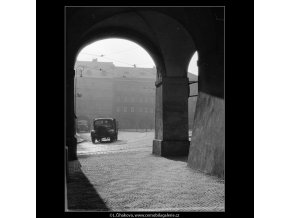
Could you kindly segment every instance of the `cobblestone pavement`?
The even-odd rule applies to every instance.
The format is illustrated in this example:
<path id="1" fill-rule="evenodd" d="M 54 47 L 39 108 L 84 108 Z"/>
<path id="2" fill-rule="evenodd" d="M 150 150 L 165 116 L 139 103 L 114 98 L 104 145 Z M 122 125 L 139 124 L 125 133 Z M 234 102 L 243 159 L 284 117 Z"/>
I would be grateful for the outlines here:
<path id="1" fill-rule="evenodd" d="M 140 150 L 152 150 L 152 143 L 154 136 L 154 132 L 125 132 L 119 131 L 118 140 L 114 142 L 110 143 L 111 142 L 102 142 L 104 143 L 97 142 L 94 145 L 91 141 L 89 133 L 78 134 L 83 138 L 87 141 L 82 143 L 78 144 L 78 148 L 77 152 L 79 156 L 86 155 L 98 154 L 102 154 L 118 152 L 126 152 Z"/>
<path id="2" fill-rule="evenodd" d="M 126 148 L 132 147 L 134 143 L 140 147 L 135 150 L 132 148 L 125 152 L 121 149 L 118 151 L 103 153 L 90 153 L 79 155 L 79 160 L 82 166 L 83 178 L 77 174 L 72 176 L 72 181 L 68 187 L 68 200 L 69 208 L 74 209 L 85 209 L 119 211 L 224 211 L 224 181 L 220 179 L 203 174 L 188 167 L 186 161 L 179 159 L 171 159 L 152 155 L 152 141 L 149 137 L 140 137 L 141 146 L 137 140 Z M 97 199 L 92 196 L 97 194 Z M 85 184 L 87 186 L 79 188 Z"/>

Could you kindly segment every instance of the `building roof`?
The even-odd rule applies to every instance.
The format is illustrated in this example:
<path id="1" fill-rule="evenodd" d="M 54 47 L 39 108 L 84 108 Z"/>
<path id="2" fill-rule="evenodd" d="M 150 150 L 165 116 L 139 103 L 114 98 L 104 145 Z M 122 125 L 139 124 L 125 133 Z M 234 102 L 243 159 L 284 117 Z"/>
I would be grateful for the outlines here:
<path id="1" fill-rule="evenodd" d="M 99 78 L 152 78 L 156 79 L 156 69 L 155 67 L 151 68 L 129 67 L 122 67 L 116 66 L 111 62 L 99 62 L 95 59 L 91 61 L 76 61 L 75 66 L 74 68 L 76 72 L 76 76 L 92 77 Z"/>
<path id="2" fill-rule="evenodd" d="M 127 67 L 115 66 L 113 62 L 100 62 L 96 59 L 91 60 L 93 61 L 76 61 L 75 66 L 74 68 L 76 72 L 76 76 L 78 77 L 82 75 L 83 77 L 104 78 L 139 78 L 156 79 L 156 69 L 155 67 L 151 68 L 131 67 Z M 198 76 L 194 75 L 195 74 L 188 73 L 189 82 L 190 81 L 196 81 L 198 80 Z"/>
<path id="3" fill-rule="evenodd" d="M 198 76 L 191 73 L 188 73 L 189 82 L 190 81 L 198 81 Z"/>

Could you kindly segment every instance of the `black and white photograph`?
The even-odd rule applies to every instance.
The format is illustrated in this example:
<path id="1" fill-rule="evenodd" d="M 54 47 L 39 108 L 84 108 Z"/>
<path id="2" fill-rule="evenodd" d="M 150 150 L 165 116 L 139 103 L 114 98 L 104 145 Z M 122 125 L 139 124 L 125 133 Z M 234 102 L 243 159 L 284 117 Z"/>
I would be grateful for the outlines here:
<path id="1" fill-rule="evenodd" d="M 0 217 L 9 218 L 62 217 L 166 217 L 247 217 L 268 218 L 289 217 L 290 176 L 289 169 L 290 77 L 289 52 L 290 48 L 289 3 L 281 0 L 273 1 L 266 0 L 244 1 L 215 0 L 162 2 L 69 0 L 50 2 L 30 0 L 24 1 L 1 1 L 0 25 L 1 85 L 1 123 L 0 127 L 1 141 Z"/>
<path id="2" fill-rule="evenodd" d="M 143 7 L 65 6 L 65 98 L 66 112 L 65 121 L 66 125 L 65 148 L 65 212 L 164 212 L 170 211 L 174 217 L 176 212 L 225 212 L 225 75 L 225 15 L 226 11 L 224 6 L 173 7 Z"/>

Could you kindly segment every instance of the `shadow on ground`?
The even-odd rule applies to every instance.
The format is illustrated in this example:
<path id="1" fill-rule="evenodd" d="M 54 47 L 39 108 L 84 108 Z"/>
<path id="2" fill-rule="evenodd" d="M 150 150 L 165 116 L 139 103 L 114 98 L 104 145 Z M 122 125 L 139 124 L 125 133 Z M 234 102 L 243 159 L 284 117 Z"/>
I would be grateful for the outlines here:
<path id="1" fill-rule="evenodd" d="M 68 184 L 67 190 L 68 208 L 70 210 L 87 210 L 108 211 L 109 209 L 105 203 L 93 186 L 87 178 L 82 171 L 80 171 L 70 176 L 70 180 Z"/>
<path id="2" fill-rule="evenodd" d="M 178 157 L 174 156 L 172 157 L 163 157 L 170 160 L 178 161 L 185 162 L 189 161 L 188 160 L 188 156 Z"/>

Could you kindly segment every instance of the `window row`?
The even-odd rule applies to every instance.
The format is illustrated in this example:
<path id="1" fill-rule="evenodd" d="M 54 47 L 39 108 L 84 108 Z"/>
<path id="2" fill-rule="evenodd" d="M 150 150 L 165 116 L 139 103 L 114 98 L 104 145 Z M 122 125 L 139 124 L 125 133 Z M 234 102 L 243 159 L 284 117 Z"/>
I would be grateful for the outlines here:
<path id="1" fill-rule="evenodd" d="M 117 107 L 116 110 L 116 112 L 121 113 L 119 112 L 137 112 L 137 110 L 135 111 L 135 107 Z M 138 112 L 143 113 L 141 112 L 148 113 L 153 113 L 154 109 L 153 111 L 153 108 L 149 108 L 145 107 L 146 108 L 139 107 L 138 110 Z"/>
<path id="2" fill-rule="evenodd" d="M 125 96 L 121 98 L 119 95 L 116 99 L 117 102 L 141 102 L 139 103 L 145 102 L 149 102 L 147 103 L 151 102 L 154 103 L 154 97 L 129 97 Z"/>

